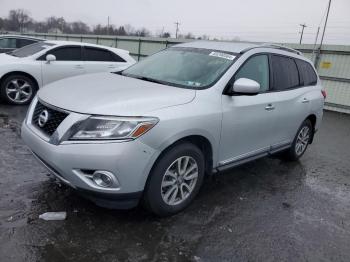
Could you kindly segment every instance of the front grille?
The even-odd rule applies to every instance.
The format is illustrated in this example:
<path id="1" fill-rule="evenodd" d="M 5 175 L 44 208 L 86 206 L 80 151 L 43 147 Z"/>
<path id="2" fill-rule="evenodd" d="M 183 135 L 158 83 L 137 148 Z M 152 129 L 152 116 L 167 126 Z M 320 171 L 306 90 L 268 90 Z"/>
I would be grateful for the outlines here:
<path id="1" fill-rule="evenodd" d="M 62 122 L 68 115 L 67 113 L 54 109 L 43 104 L 38 101 L 35 107 L 33 114 L 32 120 L 32 124 L 49 136 L 51 136 Z M 48 112 L 48 116 L 47 121 L 44 125 L 40 126 L 39 123 L 39 117 L 45 110 Z"/>

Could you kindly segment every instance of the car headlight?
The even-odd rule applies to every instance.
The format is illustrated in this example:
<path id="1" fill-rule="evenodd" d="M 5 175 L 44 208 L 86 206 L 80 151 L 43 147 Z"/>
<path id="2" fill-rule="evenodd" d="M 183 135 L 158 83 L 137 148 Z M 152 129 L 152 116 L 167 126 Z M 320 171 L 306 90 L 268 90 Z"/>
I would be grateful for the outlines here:
<path id="1" fill-rule="evenodd" d="M 107 140 L 130 139 L 134 139 L 141 136 L 155 126 L 159 122 L 158 118 L 142 117 L 98 117 L 93 116 L 88 118 L 76 126 L 75 127 L 69 140 Z"/>

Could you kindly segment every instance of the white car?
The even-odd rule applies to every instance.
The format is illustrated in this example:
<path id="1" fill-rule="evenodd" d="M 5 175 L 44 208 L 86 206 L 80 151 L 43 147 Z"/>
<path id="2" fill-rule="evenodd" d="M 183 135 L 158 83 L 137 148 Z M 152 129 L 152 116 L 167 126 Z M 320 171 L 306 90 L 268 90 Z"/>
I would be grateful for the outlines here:
<path id="1" fill-rule="evenodd" d="M 0 35 L 0 53 L 6 53 L 23 47 L 41 41 L 45 41 L 45 39 L 42 39 L 28 36 L 16 35 L 10 35 L 4 34 L 6 35 Z"/>
<path id="2" fill-rule="evenodd" d="M 39 88 L 49 83 L 65 78 L 84 74 L 100 72 L 110 72 L 122 70 L 135 63 L 135 60 L 130 56 L 128 51 L 120 49 L 78 42 L 58 41 L 45 41 L 29 45 L 5 54 L 0 54 L 0 99 L 11 104 L 26 104 L 30 102 Z"/>

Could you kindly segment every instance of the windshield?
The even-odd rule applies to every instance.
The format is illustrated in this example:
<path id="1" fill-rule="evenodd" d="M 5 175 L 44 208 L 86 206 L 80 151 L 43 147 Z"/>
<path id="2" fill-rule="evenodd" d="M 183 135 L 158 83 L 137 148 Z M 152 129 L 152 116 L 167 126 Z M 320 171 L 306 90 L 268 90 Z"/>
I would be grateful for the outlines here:
<path id="1" fill-rule="evenodd" d="M 35 54 L 49 47 L 54 46 L 54 44 L 45 42 L 38 42 L 21 48 L 8 53 L 10 55 L 17 57 L 27 57 Z"/>
<path id="2" fill-rule="evenodd" d="M 235 55 L 231 53 L 205 49 L 191 48 L 171 48 L 160 52 L 145 59 L 122 72 L 122 75 L 160 83 L 170 85 L 194 89 L 202 89 L 211 85 L 217 81 L 222 75 L 233 63 Z"/>

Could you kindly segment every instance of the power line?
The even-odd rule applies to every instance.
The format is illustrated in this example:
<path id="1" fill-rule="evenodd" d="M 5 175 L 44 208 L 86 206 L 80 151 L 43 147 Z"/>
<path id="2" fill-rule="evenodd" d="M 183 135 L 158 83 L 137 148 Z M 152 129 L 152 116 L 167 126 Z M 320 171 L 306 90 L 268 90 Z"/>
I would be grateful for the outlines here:
<path id="1" fill-rule="evenodd" d="M 306 27 L 307 27 L 305 23 L 304 24 L 300 24 L 300 25 L 302 28 L 300 40 L 299 44 L 301 44 L 303 36 L 305 26 Z"/>

